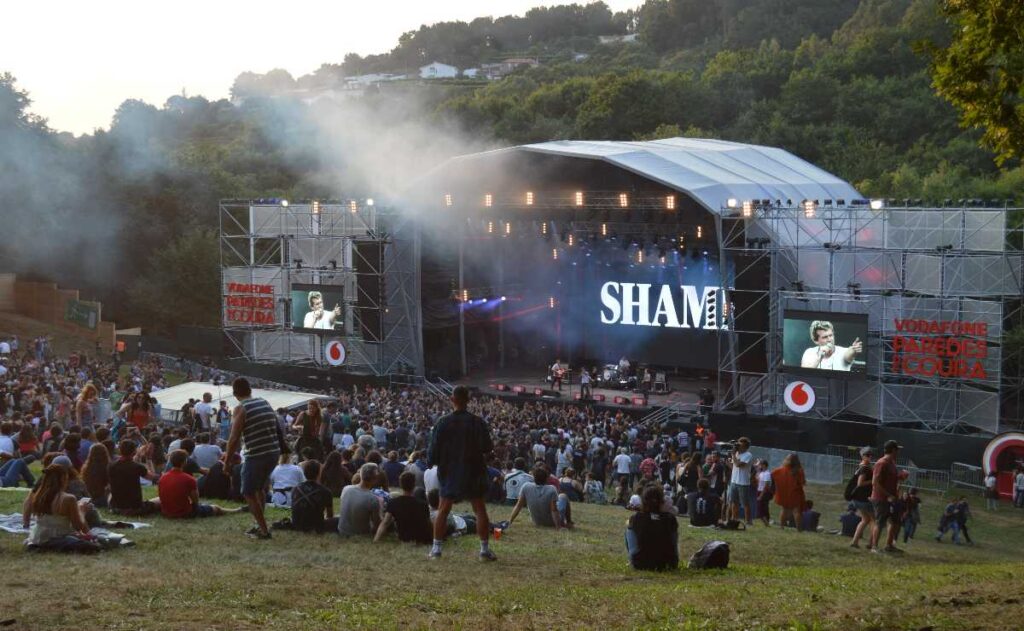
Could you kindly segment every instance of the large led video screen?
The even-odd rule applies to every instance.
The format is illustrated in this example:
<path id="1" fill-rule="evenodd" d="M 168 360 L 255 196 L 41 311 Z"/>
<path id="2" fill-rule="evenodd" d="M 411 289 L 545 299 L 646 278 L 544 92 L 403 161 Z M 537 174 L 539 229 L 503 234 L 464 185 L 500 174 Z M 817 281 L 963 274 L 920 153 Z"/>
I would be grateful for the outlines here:
<path id="1" fill-rule="evenodd" d="M 299 284 L 292 284 L 290 293 L 291 303 L 291 316 L 292 328 L 297 331 L 320 333 L 335 331 L 340 332 L 344 330 L 344 310 L 343 289 L 338 286 Z"/>
<path id="2" fill-rule="evenodd" d="M 718 337 L 728 320 L 723 303 L 726 294 L 720 286 L 722 279 L 717 266 L 717 259 L 702 256 L 697 258 L 669 253 L 665 264 L 606 264 L 599 261 L 576 268 L 574 278 L 561 280 L 563 291 L 561 330 L 562 338 L 575 356 L 603 362 L 616 362 L 623 356 L 633 363 L 708 369 L 716 369 L 718 361 Z"/>
<path id="3" fill-rule="evenodd" d="M 783 369 L 788 372 L 831 377 L 862 377 L 866 376 L 867 356 L 868 315 L 832 312 L 785 310 L 783 314 Z"/>

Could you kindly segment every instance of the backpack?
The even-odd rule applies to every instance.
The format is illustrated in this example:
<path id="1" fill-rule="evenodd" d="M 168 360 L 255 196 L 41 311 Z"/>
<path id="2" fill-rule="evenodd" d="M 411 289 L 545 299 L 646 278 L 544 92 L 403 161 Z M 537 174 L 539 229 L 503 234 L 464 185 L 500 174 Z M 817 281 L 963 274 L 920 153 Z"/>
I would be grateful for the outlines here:
<path id="1" fill-rule="evenodd" d="M 858 486 L 858 482 L 860 469 L 858 468 L 849 480 L 844 490 L 843 496 L 845 500 L 849 501 L 853 500 L 853 495 Z"/>
<path id="2" fill-rule="evenodd" d="M 730 552 L 729 544 L 723 541 L 712 541 L 705 544 L 696 552 L 691 557 L 688 564 L 688 568 L 693 569 L 724 569 L 728 567 Z"/>

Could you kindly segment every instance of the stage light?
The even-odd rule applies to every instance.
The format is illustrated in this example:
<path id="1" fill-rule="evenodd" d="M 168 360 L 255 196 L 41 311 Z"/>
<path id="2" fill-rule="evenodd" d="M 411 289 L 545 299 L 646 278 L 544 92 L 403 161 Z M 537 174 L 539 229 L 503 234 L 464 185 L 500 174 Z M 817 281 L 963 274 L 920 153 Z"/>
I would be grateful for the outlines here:
<path id="1" fill-rule="evenodd" d="M 283 207 L 287 208 L 289 205 L 289 203 L 287 199 L 283 199 L 280 201 L 280 205 Z"/>
<path id="2" fill-rule="evenodd" d="M 487 233 L 489 234 L 493 234 L 494 232 L 494 222 L 492 221 L 488 221 L 487 228 Z"/>
<path id="3" fill-rule="evenodd" d="M 575 206 L 583 206 L 584 202 L 584 195 L 582 191 L 577 191 L 574 196 L 575 200 Z"/>
<path id="4" fill-rule="evenodd" d="M 816 213 L 816 209 L 817 203 L 813 200 L 804 200 L 802 203 L 802 208 L 806 219 L 807 218 L 813 218 Z"/>
<path id="5" fill-rule="evenodd" d="M 469 293 L 467 289 L 463 289 L 462 292 L 462 301 L 464 302 L 468 302 L 469 300 Z"/>
<path id="6" fill-rule="evenodd" d="M 674 195 L 667 195 L 665 201 L 667 210 L 674 210 L 676 207 L 676 200 Z"/>
<path id="7" fill-rule="evenodd" d="M 698 239 L 704 238 L 703 237 L 703 233 L 702 228 L 703 227 L 698 225 L 696 228 L 696 235 Z"/>
<path id="8" fill-rule="evenodd" d="M 734 198 L 729 198 L 726 203 L 727 208 L 736 208 L 738 204 L 738 200 Z"/>
<path id="9" fill-rule="evenodd" d="M 607 228 L 607 224 L 602 222 L 601 227 L 601 235 L 602 237 L 606 237 L 608 233 Z"/>
<path id="10" fill-rule="evenodd" d="M 311 204 L 311 212 L 314 214 L 320 214 L 321 209 L 320 206 L 320 202 L 317 200 L 313 200 Z"/>
<path id="11" fill-rule="evenodd" d="M 870 208 L 873 210 L 880 210 L 884 208 L 884 200 L 880 199 L 872 199 L 870 202 Z"/>
<path id="12" fill-rule="evenodd" d="M 556 302 L 554 297 L 549 297 L 549 308 L 553 309 L 554 307 L 555 309 Z"/>
<path id="13" fill-rule="evenodd" d="M 644 251 L 642 247 L 640 247 L 637 252 L 637 256 L 636 261 L 638 263 L 643 263 L 644 257 Z"/>
<path id="14" fill-rule="evenodd" d="M 574 242 L 575 242 L 573 233 L 569 233 L 567 236 L 567 243 L 570 247 L 574 246 Z"/>
<path id="15" fill-rule="evenodd" d="M 450 208 L 453 204 L 453 199 L 451 194 L 445 194 L 444 198 L 445 200 L 445 205 Z"/>
<path id="16" fill-rule="evenodd" d="M 754 203 L 751 201 L 744 201 L 742 205 L 742 213 L 743 217 L 749 218 L 753 215 L 754 207 Z"/>
<path id="17" fill-rule="evenodd" d="M 349 205 L 351 213 L 356 213 L 358 209 L 358 206 L 356 201 L 355 200 L 351 200 Z"/>
<path id="18" fill-rule="evenodd" d="M 506 296 L 502 296 L 501 295 L 500 300 L 503 301 L 503 302 L 507 300 Z"/>
<path id="19" fill-rule="evenodd" d="M 620 207 L 625 208 L 629 205 L 628 199 L 628 195 L 625 193 L 619 193 L 619 203 Z"/>
<path id="20" fill-rule="evenodd" d="M 526 205 L 531 206 L 534 204 L 534 194 L 532 191 L 528 191 L 527 193 L 526 191 L 526 196 L 525 201 Z"/>
<path id="21" fill-rule="evenodd" d="M 484 195 L 484 206 L 487 207 L 492 207 L 493 205 L 493 197 L 490 193 Z"/>
<path id="22" fill-rule="evenodd" d="M 659 257 L 659 261 L 663 266 L 666 262 L 666 257 L 663 255 Z"/>
<path id="23" fill-rule="evenodd" d="M 541 223 L 541 233 L 544 237 L 548 235 L 548 223 L 549 222 L 545 221 Z"/>
<path id="24" fill-rule="evenodd" d="M 553 247 L 552 252 L 552 256 L 553 260 L 557 261 L 558 259 L 558 249 Z"/>
<path id="25" fill-rule="evenodd" d="M 373 198 L 367 198 L 365 204 L 366 202 L 366 205 L 371 207 L 375 205 L 375 202 Z"/>
<path id="26" fill-rule="evenodd" d="M 512 227 L 512 226 L 511 222 L 505 222 L 504 227 L 504 232 L 506 236 L 507 236 L 511 235 Z"/>

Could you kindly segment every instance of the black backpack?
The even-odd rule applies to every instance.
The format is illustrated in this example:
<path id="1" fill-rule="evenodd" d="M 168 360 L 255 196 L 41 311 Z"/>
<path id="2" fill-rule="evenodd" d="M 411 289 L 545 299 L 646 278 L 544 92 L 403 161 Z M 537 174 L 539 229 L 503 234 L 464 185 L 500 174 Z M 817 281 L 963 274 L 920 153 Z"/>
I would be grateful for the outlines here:
<path id="1" fill-rule="evenodd" d="M 858 468 L 849 480 L 844 490 L 843 498 L 848 501 L 853 500 L 853 495 L 858 486 L 858 482 L 860 469 Z"/>
<path id="2" fill-rule="evenodd" d="M 703 545 L 702 548 L 693 554 L 690 559 L 688 565 L 689 569 L 724 569 L 728 567 L 730 552 L 729 544 L 723 541 L 712 541 Z"/>

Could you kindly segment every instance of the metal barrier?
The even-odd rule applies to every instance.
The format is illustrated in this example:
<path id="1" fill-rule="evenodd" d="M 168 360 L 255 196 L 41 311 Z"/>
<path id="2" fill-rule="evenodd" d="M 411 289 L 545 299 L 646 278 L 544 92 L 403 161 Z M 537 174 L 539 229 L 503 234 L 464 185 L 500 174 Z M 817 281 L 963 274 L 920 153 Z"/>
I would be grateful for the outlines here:
<path id="1" fill-rule="evenodd" d="M 843 459 L 837 456 L 795 451 L 753 446 L 749 450 L 755 458 L 768 460 L 771 469 L 780 465 L 789 454 L 794 453 L 798 456 L 804 469 L 806 481 L 821 484 L 841 484 L 844 480 L 843 468 L 844 464 Z"/>
<path id="2" fill-rule="evenodd" d="M 950 477 L 951 483 L 955 486 L 972 488 L 984 490 L 984 472 L 981 466 L 976 466 L 955 462 L 951 465 L 950 472 Z"/>
<path id="3" fill-rule="evenodd" d="M 951 473 L 946 471 L 925 469 L 913 466 L 898 465 L 899 469 L 905 471 L 909 474 L 907 479 L 901 482 L 901 486 L 909 488 L 914 487 L 920 490 L 941 493 L 947 492 L 950 485 Z M 842 465 L 843 481 L 849 480 L 860 466 L 860 459 L 844 458 Z"/>

